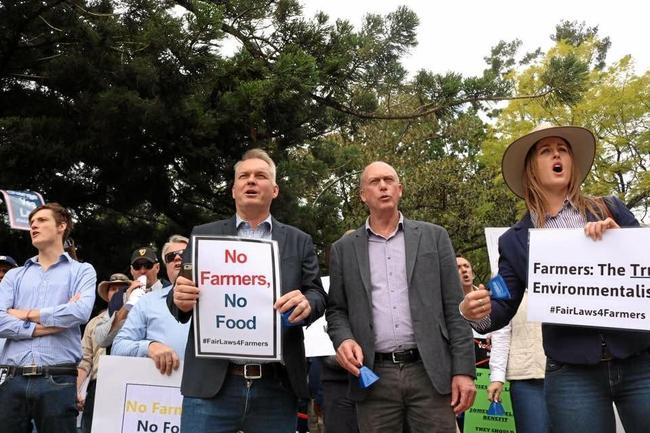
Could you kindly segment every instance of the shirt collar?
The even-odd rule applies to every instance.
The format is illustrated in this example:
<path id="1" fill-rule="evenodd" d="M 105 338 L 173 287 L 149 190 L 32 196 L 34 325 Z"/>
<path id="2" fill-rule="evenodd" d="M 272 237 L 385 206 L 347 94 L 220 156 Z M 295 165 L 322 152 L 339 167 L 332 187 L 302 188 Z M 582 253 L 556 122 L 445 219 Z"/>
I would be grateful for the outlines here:
<path id="1" fill-rule="evenodd" d="M 399 218 L 397 226 L 393 232 L 388 236 L 385 238 L 388 239 L 395 235 L 399 230 L 403 230 L 403 223 L 404 217 L 400 210 L 399 214 Z M 368 233 L 377 236 L 384 237 L 374 232 L 371 227 L 369 221 L 370 217 L 367 217 L 365 225 L 365 227 Z"/>
<path id="2" fill-rule="evenodd" d="M 547 220 L 553 218 L 555 218 L 564 212 L 569 209 L 577 210 L 576 206 L 574 205 L 568 197 L 567 196 L 564 200 L 562 207 L 560 208 L 556 215 L 546 214 L 546 218 Z M 531 210 L 529 211 L 531 218 L 532 221 L 535 221 L 536 213 Z"/>
<path id="3" fill-rule="evenodd" d="M 266 219 L 262 221 L 259 225 L 259 227 L 267 226 L 269 232 L 272 232 L 273 225 L 272 224 L 272 218 L 271 214 L 269 214 Z M 250 224 L 247 221 L 242 218 L 237 214 L 236 215 L 236 228 L 239 229 L 241 228 L 242 224 L 247 224 L 250 228 Z"/>
<path id="4" fill-rule="evenodd" d="M 38 258 L 38 254 L 25 261 L 24 266 L 27 266 L 31 264 L 39 264 Z M 65 252 L 59 256 L 59 261 L 58 259 L 57 263 L 61 261 L 64 259 L 69 262 L 73 261 L 73 260 L 69 255 L 67 252 Z"/>

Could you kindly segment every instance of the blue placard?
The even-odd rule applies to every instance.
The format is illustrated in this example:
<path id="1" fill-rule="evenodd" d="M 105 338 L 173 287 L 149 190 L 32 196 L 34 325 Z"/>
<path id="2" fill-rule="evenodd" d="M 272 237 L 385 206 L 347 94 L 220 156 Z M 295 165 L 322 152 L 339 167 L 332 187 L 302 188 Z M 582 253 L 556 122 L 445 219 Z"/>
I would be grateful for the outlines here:
<path id="1" fill-rule="evenodd" d="M 4 197 L 6 204 L 11 228 L 22 230 L 29 230 L 29 221 L 28 217 L 32 210 L 44 204 L 43 198 L 39 193 L 30 191 L 22 191 L 0 190 Z"/>

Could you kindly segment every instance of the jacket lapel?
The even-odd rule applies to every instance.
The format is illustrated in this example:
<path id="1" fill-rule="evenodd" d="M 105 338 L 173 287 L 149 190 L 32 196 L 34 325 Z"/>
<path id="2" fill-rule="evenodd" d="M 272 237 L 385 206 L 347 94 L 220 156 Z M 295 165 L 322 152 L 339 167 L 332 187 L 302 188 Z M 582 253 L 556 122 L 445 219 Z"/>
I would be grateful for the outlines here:
<path id="1" fill-rule="evenodd" d="M 364 225 L 353 234 L 354 238 L 354 248 L 363 285 L 370 301 L 371 298 L 371 286 L 369 264 L 368 241 L 368 236 Z"/>
<path id="2" fill-rule="evenodd" d="M 421 235 L 421 232 L 418 226 L 412 223 L 411 220 L 404 218 L 403 223 L 403 227 L 405 239 L 405 250 L 406 260 L 407 282 L 410 287 L 410 285 L 418 252 Z"/>
<path id="3" fill-rule="evenodd" d="M 278 250 L 281 258 L 285 250 L 286 234 L 285 226 L 274 218 L 272 218 L 272 234 L 271 238 L 276 241 L 278 245 Z"/>

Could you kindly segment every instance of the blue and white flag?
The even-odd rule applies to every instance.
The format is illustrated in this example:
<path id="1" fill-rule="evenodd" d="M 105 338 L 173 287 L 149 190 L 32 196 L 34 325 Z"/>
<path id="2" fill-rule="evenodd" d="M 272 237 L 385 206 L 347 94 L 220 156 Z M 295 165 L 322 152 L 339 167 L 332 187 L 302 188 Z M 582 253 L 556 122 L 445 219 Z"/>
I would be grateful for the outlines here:
<path id="1" fill-rule="evenodd" d="M 22 191 L 0 190 L 4 197 L 7 207 L 10 225 L 10 228 L 22 230 L 29 230 L 29 220 L 28 218 L 31 211 L 44 203 L 43 197 L 39 193 L 30 191 Z"/>

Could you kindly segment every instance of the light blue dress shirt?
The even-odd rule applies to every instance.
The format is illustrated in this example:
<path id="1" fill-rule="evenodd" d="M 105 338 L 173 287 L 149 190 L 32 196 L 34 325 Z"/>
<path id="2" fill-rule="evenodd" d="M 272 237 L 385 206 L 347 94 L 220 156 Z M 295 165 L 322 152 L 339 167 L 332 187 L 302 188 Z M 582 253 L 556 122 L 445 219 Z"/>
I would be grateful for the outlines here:
<path id="1" fill-rule="evenodd" d="M 57 262 L 44 271 L 38 261 L 38 256 L 28 259 L 23 266 L 9 271 L 0 283 L 0 336 L 7 339 L 0 355 L 0 364 L 20 366 L 33 365 L 51 365 L 77 363 L 81 360 L 81 337 L 79 325 L 87 322 L 91 314 L 95 298 L 96 273 L 91 264 L 74 261 L 67 253 L 63 253 Z M 40 337 L 32 337 L 36 323 L 23 321 L 7 313 L 7 309 L 40 310 L 40 323 L 45 326 L 66 328 L 62 332 Z M 69 300 L 77 294 L 81 296 L 74 303 Z"/>
<path id="2" fill-rule="evenodd" d="M 147 357 L 149 344 L 155 341 L 171 347 L 178 355 L 180 359 L 184 358 L 186 344 L 190 322 L 180 323 L 170 314 L 165 299 L 173 286 L 168 286 L 162 289 L 145 294 L 130 311 L 124 324 L 114 339 L 111 351 L 112 355 L 139 357 Z"/>

